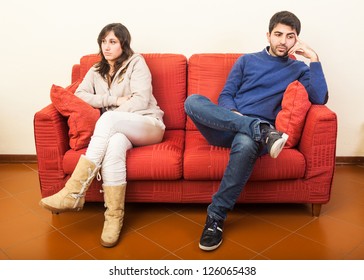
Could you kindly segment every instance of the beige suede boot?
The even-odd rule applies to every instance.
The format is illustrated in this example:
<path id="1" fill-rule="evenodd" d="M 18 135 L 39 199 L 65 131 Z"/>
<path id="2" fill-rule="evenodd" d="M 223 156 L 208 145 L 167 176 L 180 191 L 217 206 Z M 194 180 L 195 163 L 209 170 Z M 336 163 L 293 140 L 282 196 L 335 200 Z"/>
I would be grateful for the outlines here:
<path id="1" fill-rule="evenodd" d="M 105 216 L 105 220 L 101 237 L 101 242 L 102 246 L 107 247 L 111 247 L 115 246 L 118 242 L 121 229 L 123 225 L 124 211 L 125 198 L 126 184 L 123 184 L 119 186 L 103 186 L 104 196 L 105 205 L 107 208 L 104 215 Z"/>
<path id="2" fill-rule="evenodd" d="M 88 159 L 83 155 L 81 155 L 76 167 L 70 178 L 67 182 L 64 188 L 57 193 L 51 196 L 42 199 L 39 204 L 44 208 L 58 214 L 59 213 L 69 211 L 78 211 L 82 210 L 85 200 L 85 194 L 88 188 L 99 171 L 100 167 Z"/>

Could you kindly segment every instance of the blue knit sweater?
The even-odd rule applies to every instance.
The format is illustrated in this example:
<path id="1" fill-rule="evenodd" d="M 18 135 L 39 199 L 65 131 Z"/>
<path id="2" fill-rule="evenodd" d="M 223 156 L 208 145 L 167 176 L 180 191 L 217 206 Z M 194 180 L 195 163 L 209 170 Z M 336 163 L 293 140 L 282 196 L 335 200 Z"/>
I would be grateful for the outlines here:
<path id="1" fill-rule="evenodd" d="M 268 47 L 259 53 L 246 54 L 240 57 L 234 65 L 229 75 L 226 83 L 218 99 L 219 105 L 231 110 L 235 110 L 245 115 L 256 117 L 274 124 L 277 115 L 281 108 L 282 97 L 288 85 L 296 80 L 303 84 L 308 92 L 311 103 L 316 104 L 326 104 L 328 97 L 328 93 L 327 86 L 320 62 L 312 62 L 308 67 L 304 62 L 292 59 L 288 57 L 276 57 L 269 55 Z"/>

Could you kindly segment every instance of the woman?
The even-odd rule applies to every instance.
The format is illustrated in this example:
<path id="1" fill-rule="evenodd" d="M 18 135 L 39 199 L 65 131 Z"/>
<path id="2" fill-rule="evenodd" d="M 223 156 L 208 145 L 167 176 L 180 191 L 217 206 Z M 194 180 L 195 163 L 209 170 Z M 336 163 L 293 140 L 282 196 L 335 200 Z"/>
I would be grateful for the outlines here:
<path id="1" fill-rule="evenodd" d="M 85 201 L 85 194 L 92 181 L 101 168 L 103 183 L 104 200 L 106 206 L 104 227 L 101 237 L 101 244 L 106 247 L 112 247 L 117 244 L 123 221 L 126 184 L 126 152 L 134 146 L 138 146 L 154 144 L 161 142 L 163 138 L 165 127 L 162 118 L 164 113 L 158 106 L 152 93 L 151 74 L 143 57 L 139 54 L 135 54 L 130 46 L 131 38 L 130 34 L 126 27 L 119 23 L 114 23 L 106 26 L 102 29 L 98 37 L 98 43 L 101 57 L 101 61 L 90 69 L 74 94 L 95 108 L 100 108 L 103 113 L 97 123 L 86 154 L 81 156 L 73 173 L 63 189 L 57 193 L 41 200 L 40 205 L 53 212 L 78 211 L 82 209 Z"/>

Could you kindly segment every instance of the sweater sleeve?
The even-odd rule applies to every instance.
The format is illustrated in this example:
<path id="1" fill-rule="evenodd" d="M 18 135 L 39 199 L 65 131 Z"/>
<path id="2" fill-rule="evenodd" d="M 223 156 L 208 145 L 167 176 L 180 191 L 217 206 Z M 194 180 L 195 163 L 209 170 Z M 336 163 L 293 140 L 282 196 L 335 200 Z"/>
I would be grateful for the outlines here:
<path id="1" fill-rule="evenodd" d="M 320 62 L 311 62 L 310 65 L 309 70 L 304 73 L 303 77 L 298 80 L 305 86 L 308 93 L 310 101 L 314 104 L 318 104 L 322 105 L 327 103 L 328 99 L 328 89 L 325 77 L 323 71 L 322 66 Z"/>
<path id="2" fill-rule="evenodd" d="M 144 110 L 148 108 L 150 100 L 152 96 L 152 79 L 150 71 L 144 59 L 140 56 L 133 64 L 128 67 L 132 67 L 130 79 L 130 87 L 131 95 L 130 99 L 119 106 L 116 110 L 126 112 L 135 112 Z"/>
<path id="3" fill-rule="evenodd" d="M 95 94 L 95 81 L 101 77 L 97 77 L 98 74 L 93 66 L 86 74 L 83 80 L 80 84 L 75 93 L 75 95 L 90 105 L 95 108 L 105 108 L 116 104 L 117 96 L 111 96 L 105 93 L 101 94 L 102 93 Z"/>
<path id="4" fill-rule="evenodd" d="M 238 111 L 237 107 L 234 100 L 235 96 L 240 88 L 242 84 L 243 76 L 243 57 L 240 57 L 237 61 L 233 66 L 230 72 L 224 87 L 218 99 L 218 104 L 221 106 L 226 108 L 230 110 L 234 110 Z"/>

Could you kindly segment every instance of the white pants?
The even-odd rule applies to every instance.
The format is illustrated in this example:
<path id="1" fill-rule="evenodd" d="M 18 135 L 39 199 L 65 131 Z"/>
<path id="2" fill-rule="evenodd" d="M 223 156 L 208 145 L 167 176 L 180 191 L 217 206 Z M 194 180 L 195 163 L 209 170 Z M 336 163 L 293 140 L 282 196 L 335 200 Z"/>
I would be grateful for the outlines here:
<path id="1" fill-rule="evenodd" d="M 126 183 L 126 152 L 134 146 L 139 146 L 155 144 L 162 141 L 165 129 L 163 122 L 153 117 L 139 115 L 134 113 L 111 111 L 106 111 L 99 119 L 96 124 L 95 129 L 86 153 L 86 157 L 97 165 L 101 165 L 101 173 L 104 185 L 111 186 L 116 186 Z"/>

